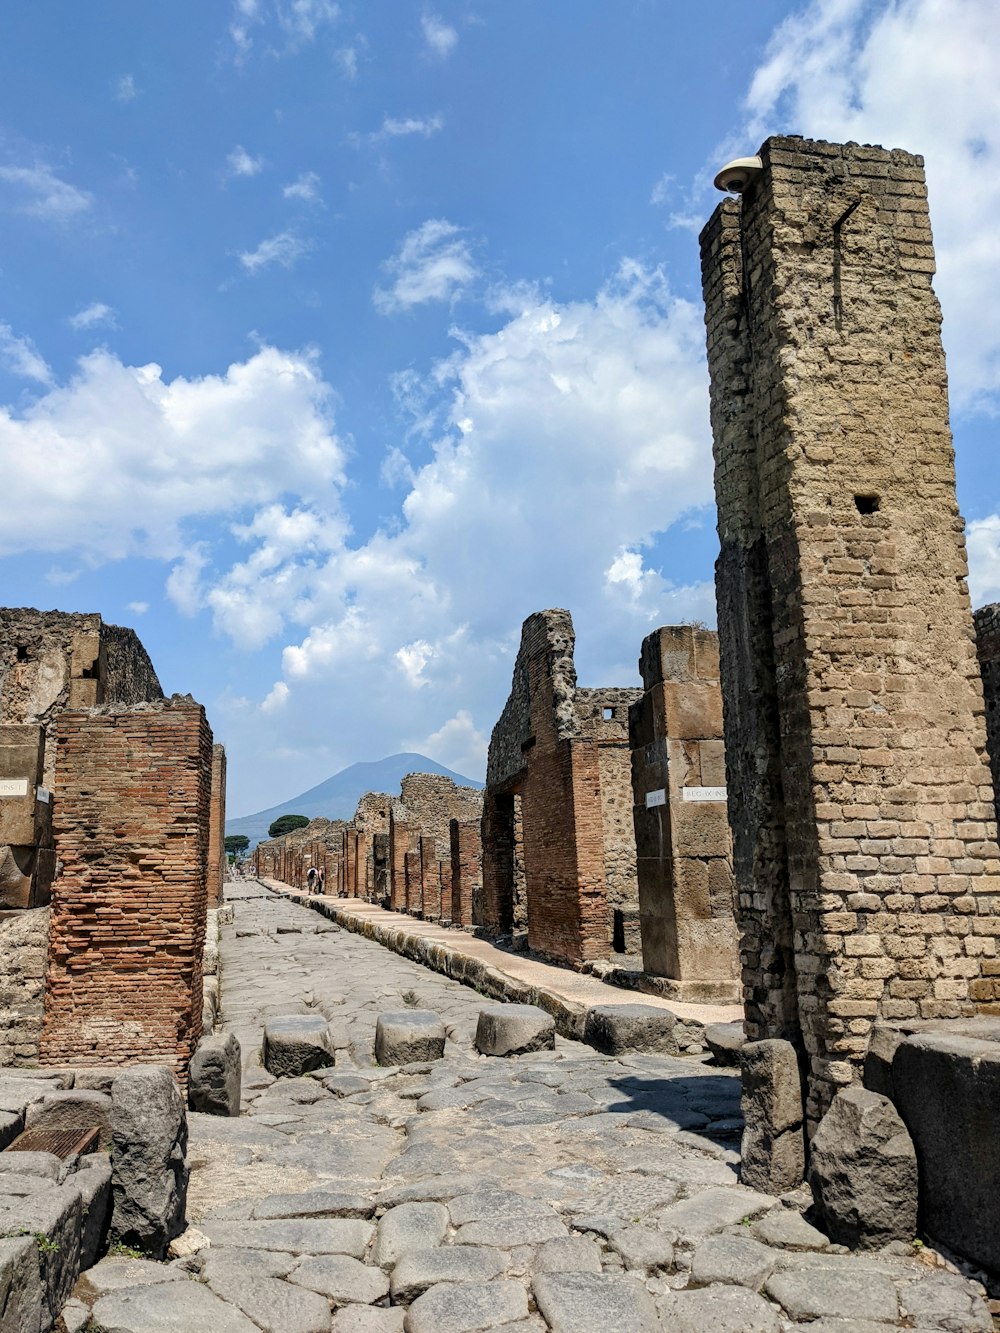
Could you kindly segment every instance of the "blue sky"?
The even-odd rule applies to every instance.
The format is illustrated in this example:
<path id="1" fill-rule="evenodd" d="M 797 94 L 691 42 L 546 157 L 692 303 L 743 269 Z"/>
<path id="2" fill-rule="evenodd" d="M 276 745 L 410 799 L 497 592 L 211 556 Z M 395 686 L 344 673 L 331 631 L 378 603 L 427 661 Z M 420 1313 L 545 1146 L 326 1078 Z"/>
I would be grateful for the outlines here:
<path id="1" fill-rule="evenodd" d="M 1000 12 L 994 0 L 727 0 L 709 8 L 650 0 L 505 0 L 357 3 L 346 0 L 178 0 L 167 6 L 107 0 L 101 5 L 7 5 L 0 21 L 0 434 L 5 488 L 0 558 L 4 603 L 92 611 L 138 629 L 168 690 L 194 693 L 230 754 L 230 812 L 236 816 L 287 798 L 352 762 L 411 748 L 481 778 L 489 733 L 506 696 L 522 618 L 547 605 L 573 611 L 581 684 L 633 684 L 641 637 L 659 624 L 714 617 L 715 531 L 696 232 L 714 208 L 713 171 L 775 131 L 882 143 L 926 154 L 938 255 L 962 509 L 968 521 L 973 601 L 1000 599 L 1000 479 L 994 462 L 1000 364 Z"/>

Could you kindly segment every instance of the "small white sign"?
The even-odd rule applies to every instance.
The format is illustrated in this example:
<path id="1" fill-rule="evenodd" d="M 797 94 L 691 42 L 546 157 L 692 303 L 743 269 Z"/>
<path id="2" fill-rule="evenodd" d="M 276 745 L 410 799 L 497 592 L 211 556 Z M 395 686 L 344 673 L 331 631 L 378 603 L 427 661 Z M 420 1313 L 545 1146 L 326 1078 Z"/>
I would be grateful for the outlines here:
<path id="1" fill-rule="evenodd" d="M 28 793 L 28 779 L 0 779 L 0 797 L 26 797 Z"/>
<path id="2" fill-rule="evenodd" d="M 686 802 L 725 802 L 727 798 L 727 790 L 725 786 L 711 787 L 690 786 L 681 789 L 682 800 Z"/>
<path id="3" fill-rule="evenodd" d="M 51 792 L 47 789 L 43 787 L 38 787 L 36 790 L 36 797 L 39 802 L 48 803 L 51 801 Z"/>
<path id="4" fill-rule="evenodd" d="M 647 809 L 659 806 L 664 806 L 666 803 L 666 793 L 665 789 L 659 789 L 646 794 L 645 803 Z"/>

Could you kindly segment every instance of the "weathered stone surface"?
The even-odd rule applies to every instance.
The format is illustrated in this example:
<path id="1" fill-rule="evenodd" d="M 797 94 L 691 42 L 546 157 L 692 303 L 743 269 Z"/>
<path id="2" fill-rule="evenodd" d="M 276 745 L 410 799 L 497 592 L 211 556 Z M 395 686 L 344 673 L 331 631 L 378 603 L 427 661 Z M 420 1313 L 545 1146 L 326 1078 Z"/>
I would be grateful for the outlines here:
<path id="1" fill-rule="evenodd" d="M 233 1033 L 218 1033 L 201 1037 L 190 1063 L 188 1093 L 190 1109 L 203 1113 L 230 1117 L 239 1116 L 240 1110 L 242 1063 L 239 1043 Z"/>
<path id="2" fill-rule="evenodd" d="M 896 1107 L 912 1138 L 919 1163 L 921 1226 L 932 1236 L 990 1270 L 1000 1272 L 1000 1222 L 996 1221 L 1000 1192 L 1000 1137 L 997 1133 L 997 1109 L 1000 1104 L 1000 1042 L 939 1034 L 910 1037 L 898 1047 L 891 1065 Z"/>
<path id="3" fill-rule="evenodd" d="M 320 1255 L 301 1261 L 288 1275 L 289 1281 L 320 1294 L 338 1305 L 354 1303 L 371 1304 L 384 1298 L 389 1293 L 389 1277 L 379 1268 L 367 1265 L 348 1255 Z"/>
<path id="4" fill-rule="evenodd" d="M 394 1304 L 409 1304 L 431 1287 L 442 1282 L 484 1282 L 499 1276 L 509 1266 L 510 1257 L 507 1252 L 479 1246 L 450 1245 L 434 1248 L 408 1251 L 394 1267 L 391 1277 L 391 1295 Z"/>
<path id="5" fill-rule="evenodd" d="M 29 1151 L 0 1154 L 0 1194 L 7 1187 L 2 1178 L 6 1173 L 35 1174 L 54 1181 L 62 1174 L 62 1160 L 53 1153 Z"/>
<path id="6" fill-rule="evenodd" d="M 772 1274 L 764 1284 L 767 1294 L 780 1303 L 792 1319 L 798 1321 L 827 1317 L 862 1318 L 878 1323 L 896 1323 L 899 1303 L 892 1282 L 882 1274 L 843 1267 L 822 1267 L 818 1264 Z"/>
<path id="7" fill-rule="evenodd" d="M 674 1238 L 706 1236 L 759 1214 L 775 1205 L 776 1200 L 766 1195 L 744 1188 L 711 1188 L 700 1191 L 688 1199 L 661 1209 L 657 1215 L 657 1224 Z"/>
<path id="8" fill-rule="evenodd" d="M 633 1278 L 583 1273 L 545 1273 L 534 1277 L 533 1288 L 538 1307 L 553 1333 L 629 1333 L 657 1333 L 660 1327 L 653 1301 L 639 1281 Z"/>
<path id="9" fill-rule="evenodd" d="M 725 1067 L 734 1067 L 739 1065 L 740 1052 L 746 1043 L 746 1038 L 742 1022 L 707 1024 L 704 1035 L 706 1044 L 717 1065 Z"/>
<path id="10" fill-rule="evenodd" d="M 741 1106 L 745 1124 L 742 1140 L 741 1179 L 746 1186 L 778 1195 L 801 1184 L 805 1169 L 804 1114 L 800 1072 L 794 1047 L 787 1041 L 773 1039 L 744 1044 L 740 1053 L 742 1084 Z"/>
<path id="11" fill-rule="evenodd" d="M 775 1267 L 780 1255 L 750 1236 L 714 1235 L 698 1244 L 694 1252 L 691 1267 L 691 1278 L 696 1285 L 724 1284 L 744 1286 L 757 1291 Z"/>
<path id="12" fill-rule="evenodd" d="M 494 1187 L 484 1187 L 469 1193 L 456 1196 L 450 1199 L 447 1209 L 452 1225 L 458 1227 L 470 1222 L 483 1221 L 501 1221 L 533 1215 L 553 1217 L 552 1208 L 542 1200 L 510 1190 L 505 1190 Z"/>
<path id="13" fill-rule="evenodd" d="M 183 1229 L 188 1173 L 186 1162 L 187 1130 L 184 1106 L 172 1074 L 167 1068 L 137 1066 L 123 1071 L 112 1084 L 111 1140 L 112 1198 L 111 1236 L 114 1241 L 163 1258 L 169 1241 Z"/>
<path id="14" fill-rule="evenodd" d="M 676 1292 L 662 1298 L 658 1305 L 662 1320 L 662 1327 L 673 1333 L 780 1333 L 782 1323 L 778 1311 L 757 1293 L 738 1286 L 723 1286 Z"/>
<path id="15" fill-rule="evenodd" d="M 0 1328 L 16 1333 L 38 1333 L 40 1312 L 48 1308 L 39 1263 L 38 1248 L 32 1236 L 0 1238 Z"/>
<path id="16" fill-rule="evenodd" d="M 830 1242 L 827 1236 L 806 1221 L 802 1214 L 791 1208 L 774 1208 L 756 1221 L 751 1228 L 752 1235 L 766 1245 L 794 1251 L 821 1251 L 829 1248 Z"/>
<path id="17" fill-rule="evenodd" d="M 527 1293 L 521 1283 L 513 1280 L 498 1280 L 491 1282 L 445 1282 L 429 1289 L 411 1305 L 405 1321 L 406 1333 L 478 1333 L 528 1317 Z"/>
<path id="18" fill-rule="evenodd" d="M 330 1333 L 330 1306 L 324 1296 L 271 1277 L 254 1275 L 246 1272 L 228 1274 L 216 1271 L 207 1281 L 216 1295 L 245 1314 L 265 1333 Z"/>
<path id="19" fill-rule="evenodd" d="M 380 1014 L 377 1022 L 375 1044 L 375 1059 L 380 1066 L 397 1066 L 419 1061 L 437 1060 L 443 1057 L 446 1035 L 445 1026 L 438 1015 L 430 1011 L 413 1009 Z"/>
<path id="20" fill-rule="evenodd" d="M 370 1218 L 375 1210 L 375 1198 L 358 1195 L 337 1193 L 317 1189 L 295 1195 L 287 1194 L 269 1196 L 255 1203 L 253 1209 L 254 1218 L 260 1220 L 287 1218 Z"/>
<path id="21" fill-rule="evenodd" d="M 111 1213 L 111 1190 L 112 1174 L 110 1161 L 104 1155 L 93 1154 L 83 1159 L 82 1167 L 69 1177 L 67 1183 L 80 1191 L 82 1216 L 80 1267 L 87 1270 L 95 1263 L 104 1246 Z"/>
<path id="22" fill-rule="evenodd" d="M 952 1333 L 992 1333 L 994 1325 L 985 1301 L 976 1293 L 970 1290 L 969 1284 L 955 1273 L 937 1272 L 899 1286 L 901 1314 L 917 1328 L 927 1327 L 945 1329 Z"/>
<path id="23" fill-rule="evenodd" d="M 917 1230 L 917 1162 L 912 1140 L 888 1098 L 860 1087 L 849 1087 L 837 1094 L 813 1137 L 810 1156 L 809 1179 L 822 1227 L 834 1242 L 854 1247 L 878 1248 L 894 1240 L 911 1241 Z"/>
<path id="24" fill-rule="evenodd" d="M 110 1292 L 139 1286 L 187 1280 L 183 1270 L 165 1264 L 123 1256 L 108 1256 L 90 1268 L 81 1276 L 76 1292 L 90 1302 Z"/>
<path id="25" fill-rule="evenodd" d="M 202 1224 L 213 1245 L 287 1252 L 295 1254 L 346 1254 L 356 1258 L 363 1257 L 373 1233 L 373 1227 L 365 1221 L 342 1219 L 289 1219 L 241 1222 L 207 1221 Z"/>
<path id="26" fill-rule="evenodd" d="M 612 1232 L 608 1238 L 612 1247 L 621 1257 L 627 1269 L 647 1269 L 670 1266 L 673 1261 L 673 1247 L 667 1235 L 661 1231 L 638 1225 L 631 1225 Z"/>
<path id="27" fill-rule="evenodd" d="M 0 1237 L 15 1237 L 26 1233 L 36 1238 L 45 1236 L 45 1243 L 37 1245 L 39 1273 L 46 1305 L 54 1318 L 68 1297 L 79 1273 L 83 1222 L 81 1192 L 71 1185 L 49 1183 L 44 1190 L 27 1195 L 4 1197 L 0 1192 Z"/>
<path id="28" fill-rule="evenodd" d="M 626 1004 L 620 1005 L 597 1006 L 587 1011 L 584 1033 L 584 1041 L 605 1054 L 614 1055 L 632 1051 L 653 1052 L 675 1055 L 680 1052 L 675 1030 L 676 1020 L 671 1011 L 650 1005 Z"/>
<path id="29" fill-rule="evenodd" d="M 124 1289 L 101 1297 L 92 1308 L 92 1322 L 112 1333 L 191 1333 L 195 1330 L 205 1330 L 209 1333 L 259 1333 L 259 1327 L 231 1305 L 223 1301 L 205 1286 L 196 1282 L 182 1282 Z"/>
<path id="30" fill-rule="evenodd" d="M 540 1244 L 552 1239 L 568 1237 L 569 1233 L 565 1224 L 555 1215 L 536 1214 L 493 1220 L 483 1220 L 467 1223 L 458 1229 L 454 1238 L 455 1244 L 483 1245 L 498 1248 Z"/>
<path id="31" fill-rule="evenodd" d="M 582 1235 L 576 1235 L 563 1239 L 555 1239 L 545 1242 L 538 1247 L 531 1265 L 532 1271 L 537 1274 L 569 1272 L 598 1273 L 602 1272 L 600 1247 L 592 1240 Z"/>
<path id="32" fill-rule="evenodd" d="M 58 1090 L 47 1092 L 43 1098 L 28 1107 L 25 1118 L 26 1128 L 38 1130 L 90 1129 L 96 1127 L 100 1129 L 100 1146 L 105 1149 L 109 1148 L 110 1138 L 111 1097 L 100 1091 L 79 1090 L 74 1088 L 69 1090 Z"/>
<path id="33" fill-rule="evenodd" d="M 435 1202 L 402 1204 L 387 1211 L 379 1221 L 372 1256 L 372 1263 L 384 1268 L 391 1268 L 409 1251 L 427 1249 L 441 1244 L 448 1230 L 449 1212 L 443 1204 Z"/>
<path id="34" fill-rule="evenodd" d="M 351 1305 L 335 1311 L 331 1327 L 332 1333 L 404 1333 L 404 1311 L 400 1309 L 377 1309 L 356 1305 Z"/>
<path id="35" fill-rule="evenodd" d="M 475 1048 L 484 1055 L 501 1056 L 524 1054 L 546 1049 L 553 1049 L 555 1044 L 555 1021 L 549 1014 L 536 1006 L 525 1004 L 498 1004 L 480 1010 L 475 1037 Z"/>
<path id="36" fill-rule="evenodd" d="M 267 1071 L 278 1077 L 297 1077 L 316 1069 L 335 1065 L 335 1056 L 326 1020 L 318 1016 L 297 1014 L 272 1018 L 265 1024 L 262 1054 L 262 1062 Z"/>

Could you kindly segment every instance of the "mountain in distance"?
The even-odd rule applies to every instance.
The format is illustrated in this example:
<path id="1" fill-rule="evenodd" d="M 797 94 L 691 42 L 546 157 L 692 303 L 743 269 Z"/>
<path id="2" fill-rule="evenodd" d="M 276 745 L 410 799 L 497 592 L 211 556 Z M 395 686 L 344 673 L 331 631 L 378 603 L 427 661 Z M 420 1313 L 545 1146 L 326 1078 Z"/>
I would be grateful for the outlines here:
<path id="1" fill-rule="evenodd" d="M 258 842 L 267 838 L 269 825 L 283 814 L 300 814 L 308 817 L 349 820 L 353 817 L 360 797 L 367 792 L 382 792 L 398 796 L 402 778 L 412 772 L 439 774 L 452 778 L 457 785 L 482 789 L 483 783 L 463 776 L 429 758 L 418 753 L 400 753 L 376 761 L 355 763 L 298 796 L 275 806 L 246 816 L 226 820 L 225 835 L 243 834 L 250 838 L 251 848 Z"/>

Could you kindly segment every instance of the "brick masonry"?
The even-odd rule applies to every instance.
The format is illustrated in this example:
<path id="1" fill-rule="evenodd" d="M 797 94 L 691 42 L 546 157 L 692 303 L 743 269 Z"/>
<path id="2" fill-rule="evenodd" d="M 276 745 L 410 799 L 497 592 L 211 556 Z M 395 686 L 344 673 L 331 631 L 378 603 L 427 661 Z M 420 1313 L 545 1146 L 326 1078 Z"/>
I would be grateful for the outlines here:
<path id="1" fill-rule="evenodd" d="M 137 1061 L 168 1064 L 182 1080 L 201 1030 L 203 950 L 206 924 L 208 840 L 213 739 L 202 708 L 187 697 L 176 696 L 161 703 L 64 712 L 59 717 L 54 831 L 61 872 L 54 886 L 40 1064 L 119 1065 Z"/>
<path id="2" fill-rule="evenodd" d="M 730 832 L 727 818 L 718 635 L 710 630 L 679 626 L 658 629 L 643 641 L 639 665 L 646 692 L 629 710 L 635 840 L 638 851 L 638 881 L 643 969 L 647 974 L 672 980 L 669 992 L 678 999 L 736 1001 L 739 997 L 739 956 Z"/>
<path id="3" fill-rule="evenodd" d="M 209 838 L 208 895 L 210 904 L 215 905 L 221 904 L 227 859 L 225 848 L 226 768 L 226 755 L 223 745 L 213 744 Z"/>
<path id="4" fill-rule="evenodd" d="M 982 688 L 974 644 L 962 521 L 957 508 L 938 303 L 931 285 L 934 261 L 922 159 L 898 150 L 773 137 L 761 147 L 762 170 L 740 199 L 722 202 L 701 236 L 721 549 L 717 577 L 729 794 L 749 1036 L 791 1038 L 806 1059 L 809 1121 L 814 1125 L 838 1087 L 857 1078 L 875 1018 L 954 1017 L 1000 1007 L 1000 982 L 992 975 L 1000 927 L 1000 885 L 993 792 L 986 754 Z"/>
<path id="5" fill-rule="evenodd" d="M 977 651 L 982 679 L 986 714 L 986 734 L 998 819 L 1000 819 L 1000 604 L 994 603 L 981 608 L 974 613 Z"/>

